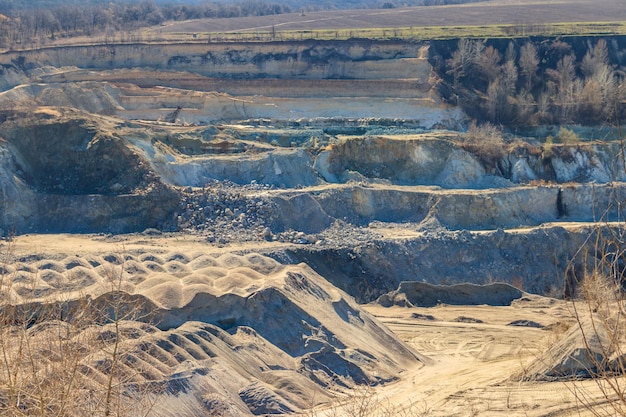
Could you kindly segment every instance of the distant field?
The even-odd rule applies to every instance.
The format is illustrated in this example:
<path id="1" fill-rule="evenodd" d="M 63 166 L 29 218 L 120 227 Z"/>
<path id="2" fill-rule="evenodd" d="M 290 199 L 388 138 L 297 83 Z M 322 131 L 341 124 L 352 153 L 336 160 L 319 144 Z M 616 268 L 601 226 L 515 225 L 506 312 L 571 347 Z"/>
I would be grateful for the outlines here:
<path id="1" fill-rule="evenodd" d="M 416 36 L 434 38 L 465 36 L 502 36 L 510 33 L 512 25 L 519 34 L 618 33 L 626 33 L 626 5 L 624 0 L 558 0 L 549 2 L 538 0 L 496 0 L 489 2 L 458 5 L 400 8 L 394 9 L 342 10 L 256 17 L 225 19 L 207 19 L 174 23 L 150 30 L 147 34 L 176 37 L 195 33 L 197 35 L 240 33 L 243 37 L 261 34 L 281 34 L 290 38 L 304 37 L 323 38 L 333 37 L 340 38 L 353 36 L 374 37 L 405 37 Z"/>

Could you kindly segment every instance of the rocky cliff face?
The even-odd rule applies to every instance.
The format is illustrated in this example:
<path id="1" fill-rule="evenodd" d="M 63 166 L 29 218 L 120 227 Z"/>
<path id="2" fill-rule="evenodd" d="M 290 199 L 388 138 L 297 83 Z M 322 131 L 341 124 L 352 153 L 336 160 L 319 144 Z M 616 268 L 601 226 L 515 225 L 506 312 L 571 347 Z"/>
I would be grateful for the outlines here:
<path id="1" fill-rule="evenodd" d="M 124 122 L 66 109 L 39 108 L 30 114 L 3 112 L 2 134 L 1 229 L 20 232 L 137 232 L 149 227 L 202 233 L 208 241 L 222 245 L 242 241 L 278 241 L 298 246 L 272 256 L 292 262 L 307 262 L 325 276 L 334 276 L 335 284 L 366 302 L 410 278 L 435 283 L 523 279 L 526 289 L 543 293 L 559 286 L 559 276 L 586 241 L 593 228 L 564 227 L 552 224 L 620 220 L 624 173 L 617 143 L 554 145 L 550 159 L 541 156 L 541 149 L 530 146 L 504 155 L 495 167 L 486 165 L 479 157 L 463 149 L 456 133 L 439 133 L 387 136 L 368 135 L 368 129 L 381 129 L 381 125 L 280 127 L 224 124 L 206 127 Z M 344 135 L 356 129 L 364 135 Z"/>
<path id="2" fill-rule="evenodd" d="M 34 100 L 41 105 L 69 105 L 90 111 L 113 113 L 128 119 L 157 119 L 180 107 L 179 119 L 188 123 L 211 123 L 217 120 L 236 120 L 252 118 L 267 118 L 287 120 L 318 118 L 397 118 L 418 120 L 425 129 L 435 126 L 460 127 L 464 120 L 463 114 L 450 106 L 441 105 L 432 90 L 436 77 L 429 62 L 427 45 L 413 42 L 352 40 L 343 42 L 315 41 L 259 43 L 163 44 L 140 44 L 57 47 L 0 54 L 0 63 L 5 65 L 5 72 L 20 76 L 6 77 L 1 89 L 8 90 L 21 84 L 27 76 L 39 84 L 17 92 L 7 91 L 3 101 L 20 98 Z M 102 81 L 116 83 L 106 90 L 102 88 Z"/>
<path id="3" fill-rule="evenodd" d="M 62 113 L 49 109 L 41 109 L 30 114 L 7 111 L 1 114 L 3 176 L 0 182 L 0 200 L 4 203 L 0 210 L 1 228 L 22 232 L 76 232 L 101 231 L 122 232 L 156 226 L 170 217 L 176 204 L 175 193 L 159 179 L 149 167 L 149 163 L 125 140 L 115 133 L 116 127 L 96 117 L 72 111 Z M 154 205 L 155 198 L 160 205 Z"/>
<path id="4" fill-rule="evenodd" d="M 562 183 L 574 182 L 583 183 L 592 182 L 603 183 L 626 180 L 626 170 L 620 157 L 621 145 L 618 141 L 581 143 L 573 145 L 534 146 L 526 145 L 511 146 L 507 152 L 502 144 L 503 157 L 497 160 L 493 168 L 481 161 L 485 155 L 477 151 L 471 152 L 464 149 L 461 135 L 440 133 L 433 135 L 422 135 L 395 137 L 391 136 L 373 136 L 347 138 L 319 154 L 314 167 L 327 182 L 344 182 L 361 177 L 384 180 L 403 185 L 436 185 L 449 188 L 498 188 L 538 181 Z"/>

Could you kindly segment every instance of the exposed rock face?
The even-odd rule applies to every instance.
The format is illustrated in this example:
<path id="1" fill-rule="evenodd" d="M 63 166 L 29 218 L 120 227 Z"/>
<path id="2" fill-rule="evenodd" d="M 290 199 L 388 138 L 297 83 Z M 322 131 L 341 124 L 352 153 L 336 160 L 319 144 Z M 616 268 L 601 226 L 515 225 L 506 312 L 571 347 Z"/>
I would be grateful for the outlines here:
<path id="1" fill-rule="evenodd" d="M 121 232 L 136 231 L 170 222 L 177 203 L 176 193 L 160 181 L 136 148 L 114 133 L 115 128 L 98 118 L 70 111 L 63 114 L 51 109 L 41 109 L 28 116 L 23 113 L 6 112 L 2 114 L 2 153 L 4 174 L 0 186 L 2 205 L 0 213 L 4 229 L 25 232 L 75 232 L 102 231 Z"/>
<path id="2" fill-rule="evenodd" d="M 368 301 L 394 288 L 409 276 L 432 283 L 483 282 L 489 276 L 508 282 L 519 276 L 529 291 L 544 292 L 561 285 L 565 267 L 593 229 L 538 228 L 520 234 L 493 230 L 537 227 L 554 221 L 582 222 L 619 219 L 619 202 L 624 199 L 623 183 L 601 184 L 606 175 L 621 180 L 623 173 L 616 144 L 595 143 L 556 147 L 548 160 L 537 151 L 507 154 L 496 172 L 459 146 L 450 132 L 437 141 L 433 134 L 405 136 L 367 135 L 367 131 L 380 126 L 338 127 L 299 126 L 291 137 L 289 129 L 267 126 L 259 130 L 262 139 L 255 140 L 255 127 L 229 124 L 203 127 L 121 122 L 70 110 L 37 109 L 30 116 L 19 113 L 4 112 L 2 152 L 2 199 L 0 228 L 20 232 L 129 232 L 154 227 L 164 230 L 183 230 L 204 233 L 209 242 L 223 245 L 238 241 L 273 240 L 301 244 L 300 248 L 272 255 L 291 262 L 305 261 L 363 302 Z M 515 185 L 531 178 L 546 180 L 545 186 Z M 551 184 L 547 181 L 570 180 L 598 182 L 594 184 Z M 334 136 L 355 129 L 364 136 Z M 326 272 L 324 265 L 338 265 Z M 394 234 L 409 234 L 396 240 Z M 448 262 L 438 262 L 444 253 Z M 398 232 L 386 232 L 387 225 Z"/>
<path id="3" fill-rule="evenodd" d="M 4 64 L 0 66 L 0 91 L 8 90 L 16 86 L 27 83 L 29 82 L 29 78 L 22 69 L 15 65 L 11 64 Z"/>
<path id="4" fill-rule="evenodd" d="M 417 126 L 429 129 L 435 127 L 460 128 L 465 120 L 464 114 L 454 107 L 436 104 L 428 95 L 412 85 L 400 86 L 399 96 L 389 100 L 385 95 L 394 93 L 382 85 L 379 92 L 371 92 L 359 85 L 353 85 L 357 81 L 328 86 L 328 96 L 324 97 L 314 83 L 301 91 L 303 97 L 283 96 L 274 89 L 265 95 L 262 86 L 253 85 L 241 88 L 239 81 L 231 81 L 226 85 L 212 87 L 234 92 L 230 94 L 219 91 L 191 93 L 187 90 L 159 87 L 139 88 L 134 85 L 118 85 L 102 84 L 81 80 L 92 76 L 76 76 L 80 82 L 68 84 L 43 84 L 36 86 L 20 86 L 0 94 L 0 103 L 3 107 L 14 106 L 19 100 L 46 106 L 70 106 L 92 112 L 109 115 L 115 115 L 128 120 L 165 120 L 178 108 L 176 122 L 183 124 L 210 124 L 220 121 L 238 121 L 244 119 L 274 119 L 295 121 L 305 119 L 351 119 L 372 118 L 413 120 Z M 212 80 L 198 79 L 188 87 L 206 89 L 212 86 Z M 164 85 L 178 85 L 178 73 L 167 76 Z M 135 83 L 145 83 L 137 70 L 133 76 L 122 78 Z M 400 95 L 405 91 L 414 91 L 409 98 Z"/>
<path id="5" fill-rule="evenodd" d="M 424 45 L 401 41 L 387 41 L 355 40 L 354 41 L 326 42 L 315 41 L 256 43 L 172 44 L 152 45 L 145 44 L 85 46 L 51 48 L 30 52 L 12 52 L 1 55 L 0 62 L 8 64 L 20 59 L 24 67 L 47 65 L 58 67 L 69 66 L 100 69 L 133 68 L 185 71 L 215 77 L 246 78 L 355 79 L 400 79 L 425 77 L 423 83 L 428 80 L 430 65 L 420 50 Z"/>
<path id="6" fill-rule="evenodd" d="M 1 94 L 0 103 L 19 98 L 34 100 L 40 105 L 71 106 L 104 114 L 115 114 L 127 119 L 161 119 L 179 107 L 179 120 L 189 123 L 212 123 L 218 120 L 238 120 L 252 118 L 295 120 L 305 118 L 360 118 L 415 119 L 424 128 L 441 127 L 460 128 L 465 120 L 464 114 L 454 107 L 441 104 L 433 89 L 437 79 L 428 60 L 427 45 L 413 42 L 352 40 L 343 42 L 319 41 L 224 44 L 147 44 L 64 47 L 0 54 L 0 62 L 22 74 L 27 74 L 42 85 Z M 93 84 L 107 80 L 117 84 L 113 87 Z M 4 90 L 16 86 L 18 82 L 7 82 Z M 129 82 L 143 89 L 131 88 Z"/>
<path id="7" fill-rule="evenodd" d="M 22 180 L 37 191 L 55 194 L 100 194 L 115 195 L 126 194 L 145 188 L 151 180 L 155 180 L 137 153 L 112 131 L 97 130 L 97 126 L 84 118 L 67 117 L 63 120 L 54 115 L 43 112 L 35 112 L 36 121 L 32 118 L 28 119 L 8 120 L 2 125 L 4 135 L 13 150 L 16 164 L 22 175 Z"/>
<path id="8" fill-rule="evenodd" d="M 419 43 L 350 41 L 223 45 L 130 45 L 58 48 L 0 54 L 5 76 L 0 86 L 0 170 L 0 236 L 14 230 L 19 234 L 50 232 L 139 232 L 136 252 L 41 256 L 28 247 L 26 256 L 0 266 L 0 278 L 10 277 L 13 285 L 0 288 L 14 304 L 6 308 L 39 313 L 48 307 L 60 314 L 44 326 L 59 326 L 76 311 L 91 309 L 101 319 L 111 318 L 110 304 L 139 314 L 121 326 L 130 334 L 122 367 L 141 384 L 161 384 L 167 389 L 157 394 L 170 409 L 160 409 L 158 415 L 253 415 L 300 412 L 344 389 L 393 381 L 406 370 L 426 362 L 356 304 L 377 300 L 386 305 L 434 305 L 438 303 L 507 304 L 523 293 L 509 285 L 433 287 L 463 283 L 511 282 L 533 293 L 556 293 L 574 286 L 571 273 L 593 266 L 597 233 L 621 231 L 626 173 L 618 141 L 551 146 L 502 144 L 502 151 L 493 161 L 463 145 L 463 135 L 446 129 L 462 129 L 466 117 L 456 108 L 442 104 L 433 88 L 438 81 Z M 150 234 L 172 233 L 177 241 L 190 235 L 202 252 L 143 251 Z M 538 369 L 536 374 L 551 375 L 569 371 L 580 352 L 573 352 L 553 369 Z M 102 351 L 86 361 L 89 376 L 104 379 Z M 87 239 L 124 240 L 129 236 L 97 237 Z M 119 288 L 112 289 L 112 277 L 119 277 Z"/>
<path id="9" fill-rule="evenodd" d="M 556 186 L 522 187 L 499 189 L 491 189 L 479 192 L 472 190 L 457 190 L 453 192 L 425 187 L 414 188 L 408 187 L 387 187 L 380 185 L 348 185 L 326 189 L 313 195 L 319 205 L 317 210 L 336 219 L 341 219 L 357 226 L 366 226 L 373 222 L 398 222 L 425 223 L 435 221 L 442 227 L 450 229 L 460 229 L 477 230 L 534 226 L 562 219 L 572 221 L 594 221 L 600 218 L 600 209 L 605 220 L 617 220 L 620 214 L 617 207 L 608 205 L 614 199 L 622 199 L 625 191 L 623 183 L 612 186 L 600 185 L 582 185 L 563 188 Z M 565 208 L 565 213 L 560 212 L 556 203 L 561 189 L 561 202 Z M 291 192 L 276 192 L 277 195 L 295 195 Z"/>
<path id="10" fill-rule="evenodd" d="M 224 156 L 180 158 L 174 161 L 168 162 L 166 154 L 154 162 L 154 167 L 160 174 L 163 180 L 174 185 L 202 187 L 212 180 L 230 180 L 244 185 L 254 181 L 259 183 L 276 185 L 282 188 L 289 187 L 318 185 L 320 180 L 317 174 L 312 168 L 313 162 L 310 154 L 303 150 L 285 150 L 277 149 L 258 153 L 251 152 L 241 155 L 237 163 L 233 165 L 233 158 L 228 155 Z"/>
<path id="11" fill-rule="evenodd" d="M 397 290 L 384 295 L 378 298 L 377 302 L 384 306 L 399 305 L 408 307 L 412 306 L 431 307 L 441 304 L 464 305 L 479 305 L 502 306 L 510 305 L 513 301 L 522 297 L 523 292 L 507 284 L 492 284 L 484 285 L 466 284 L 446 285 L 440 286 L 414 281 L 401 282 Z"/>
<path id="12" fill-rule="evenodd" d="M 546 156 L 541 147 L 534 147 L 514 149 L 498 162 L 496 172 L 480 162 L 480 156 L 465 151 L 459 143 L 459 136 L 445 133 L 417 135 L 405 137 L 382 136 L 376 137 L 371 136 L 347 138 L 332 146 L 330 150 L 322 151 L 317 158 L 315 168 L 328 182 L 346 182 L 359 174 L 366 178 L 388 180 L 395 184 L 412 185 L 436 185 L 452 188 L 482 188 L 503 187 L 540 180 L 562 183 L 575 182 L 581 183 L 592 182 L 603 183 L 626 180 L 626 171 L 619 155 L 621 151 L 619 142 L 595 142 L 572 145 L 554 145 L 551 156 Z"/>
<path id="13" fill-rule="evenodd" d="M 594 246 L 587 243 L 597 230 L 592 225 L 566 227 L 555 225 L 546 225 L 536 228 L 506 231 L 502 230 L 473 232 L 464 230 L 456 231 L 416 232 L 417 227 L 407 226 L 403 229 L 391 229 L 388 235 L 371 227 L 369 240 L 357 242 L 351 241 L 349 245 L 333 247 L 303 245 L 284 251 L 271 253 L 279 260 L 294 262 L 305 262 L 340 288 L 350 292 L 361 302 L 371 302 L 386 293 L 396 290 L 402 281 L 411 281 L 447 285 L 462 283 L 486 284 L 492 282 L 515 283 L 522 286 L 525 291 L 541 294 L 552 293 L 562 294 L 567 269 L 575 266 L 579 271 L 594 259 Z M 619 230 L 620 225 L 606 226 L 608 230 Z"/>

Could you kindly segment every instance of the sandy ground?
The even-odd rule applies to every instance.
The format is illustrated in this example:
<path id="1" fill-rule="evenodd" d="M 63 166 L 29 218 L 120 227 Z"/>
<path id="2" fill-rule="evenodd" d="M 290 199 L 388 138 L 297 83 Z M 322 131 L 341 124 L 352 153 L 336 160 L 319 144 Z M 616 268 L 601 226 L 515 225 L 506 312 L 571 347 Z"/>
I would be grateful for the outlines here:
<path id="1" fill-rule="evenodd" d="M 515 398 L 522 389 L 528 393 L 528 388 L 509 381 L 511 374 L 520 371 L 523 363 L 543 344 L 548 334 L 542 330 L 507 327 L 507 323 L 523 316 L 536 319 L 537 314 L 516 307 L 460 306 L 442 306 L 434 308 L 388 308 L 372 305 L 367 308 L 399 336 L 417 350 L 428 356 L 433 361 L 424 368 L 407 375 L 406 385 L 397 385 L 387 393 L 394 402 L 414 401 L 431 410 L 432 415 L 500 415 L 504 412 L 524 414 L 532 409 L 534 404 L 545 404 L 546 400 L 553 402 L 563 402 L 555 397 L 565 390 L 564 386 L 558 385 L 550 388 L 553 394 L 546 398 L 547 391 L 541 388 L 526 398 Z M 485 323 L 458 322 L 461 316 Z M 419 318 L 420 314 L 427 318 Z"/>
<path id="2" fill-rule="evenodd" d="M 128 234 L 122 235 L 102 234 L 98 235 L 86 234 L 28 234 L 19 236 L 13 244 L 16 256 L 39 253 L 53 257 L 58 254 L 76 253 L 82 255 L 96 254 L 107 252 L 135 252 L 160 254 L 173 251 L 207 250 L 212 254 L 218 254 L 236 251 L 245 252 L 267 248 L 277 248 L 286 245 L 279 242 L 266 242 L 260 241 L 239 243 L 235 246 L 223 247 L 208 244 L 203 236 L 175 233 L 166 236 L 162 235 L 152 236 L 144 234 Z M 0 247 L 9 245 L 8 242 L 0 243 Z"/>
<path id="3" fill-rule="evenodd" d="M 385 388 L 381 395 L 396 404 L 414 404 L 414 409 L 427 411 L 422 415 L 437 416 L 576 416 L 593 415 L 580 400 L 580 391 L 592 396 L 599 395 L 596 384 L 592 381 L 575 382 L 520 382 L 519 376 L 524 375 L 525 365 L 537 360 L 547 347 L 557 340 L 564 327 L 575 324 L 568 304 L 561 301 L 529 295 L 509 306 L 503 307 L 481 306 L 440 306 L 432 308 L 386 308 L 371 304 L 365 308 L 390 328 L 395 334 L 432 360 L 427 366 L 407 373 L 402 382 Z M 508 325 L 515 320 L 528 320 L 544 325 L 543 329 Z M 593 410 L 603 415 L 602 407 L 596 405 Z"/>
<path id="4" fill-rule="evenodd" d="M 569 305 L 562 301 L 531 295 L 526 295 L 507 307 L 442 305 L 431 308 L 382 307 L 373 303 L 362 307 L 390 329 L 396 336 L 425 357 L 424 366 L 409 366 L 402 372 L 398 381 L 366 389 L 365 395 L 381 407 L 392 407 L 399 416 L 403 407 L 410 411 L 408 415 L 435 416 L 579 416 L 590 415 L 579 401 L 581 392 L 593 397 L 599 394 L 594 381 L 570 382 L 519 382 L 527 365 L 535 360 L 563 334 L 565 328 L 575 325 Z M 196 237 L 180 235 L 168 236 L 137 235 L 22 235 L 11 243 L 1 242 L 0 250 L 5 251 L 12 244 L 15 256 L 26 258 L 37 255 L 40 262 L 66 259 L 68 255 L 87 258 L 107 253 L 124 253 L 134 255 L 162 257 L 169 253 L 188 254 L 201 251 L 216 256 L 232 252 L 253 252 L 264 246 L 275 246 L 279 243 L 253 243 L 223 248 L 211 246 Z M 341 415 L 342 407 L 322 405 L 313 415 Z M 509 325 L 518 319 L 536 323 L 543 328 Z M 594 411 L 602 410 L 601 406 L 595 405 Z"/>

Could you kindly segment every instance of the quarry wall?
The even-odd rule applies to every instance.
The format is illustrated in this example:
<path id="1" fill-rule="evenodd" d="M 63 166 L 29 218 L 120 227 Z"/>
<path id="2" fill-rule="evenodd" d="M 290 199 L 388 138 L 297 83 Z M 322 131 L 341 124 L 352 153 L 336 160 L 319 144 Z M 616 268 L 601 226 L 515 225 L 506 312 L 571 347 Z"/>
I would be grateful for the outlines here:
<path id="1" fill-rule="evenodd" d="M 95 69 L 142 68 L 175 71 L 187 71 L 213 77 L 236 78 L 359 79 L 394 79 L 417 78 L 429 74 L 430 67 L 423 50 L 424 44 L 400 41 L 383 41 L 356 40 L 337 42 L 304 41 L 298 42 L 251 43 L 171 44 L 149 44 L 97 45 L 42 48 L 37 50 L 9 52 L 0 55 L 0 64 L 16 64 L 24 68 L 30 68 L 34 66 L 49 65 L 57 67 L 72 66 Z"/>
<path id="2" fill-rule="evenodd" d="M 255 197 L 267 208 L 269 236 L 292 232 L 321 236 L 337 224 L 366 230 L 380 222 L 399 229 L 412 227 L 423 235 L 405 241 L 381 238 L 357 246 L 342 234 L 346 242 L 299 246 L 297 250 L 274 254 L 309 263 L 328 276 L 346 277 L 341 286 L 360 298 L 366 302 L 406 280 L 424 280 L 435 283 L 523 279 L 527 289 L 545 293 L 558 284 L 567 262 L 589 235 L 589 230 L 571 231 L 550 223 L 622 218 L 621 207 L 610 204 L 623 201 L 625 173 L 618 142 L 594 142 L 552 146 L 550 156 L 540 145 L 528 153 L 509 151 L 491 168 L 450 138 L 418 139 L 405 135 L 352 133 L 339 123 L 371 117 L 410 120 L 418 129 L 462 128 L 465 117 L 458 107 L 443 104 L 434 90 L 441 68 L 429 57 L 454 41 L 435 45 L 413 41 L 356 41 L 225 44 L 139 44 L 60 47 L 1 53 L 0 106 L 23 101 L 36 106 L 71 109 L 118 118 L 84 118 L 74 129 L 71 121 L 60 125 L 56 116 L 28 119 L 24 114 L 3 123 L 0 141 L 0 228 L 23 232 L 130 232 L 152 227 L 176 230 L 182 191 L 201 194 L 217 182 L 264 185 Z M 275 142 L 258 138 L 266 134 L 233 128 L 203 132 L 184 129 L 226 120 L 249 119 L 266 116 L 271 123 L 282 120 L 337 120 L 338 126 L 300 126 L 296 135 L 278 128 Z M 255 142 L 250 151 L 235 155 L 189 155 L 155 139 L 157 129 L 172 129 L 170 137 L 180 134 L 187 143 Z M 332 146 L 313 150 L 301 145 L 317 137 L 335 136 Z M 162 122 L 174 109 L 179 119 Z M 191 206 L 188 211 L 197 215 L 199 206 Z M 113 158 L 104 160 L 103 146 Z M 201 221 L 218 216 L 212 211 Z"/>

